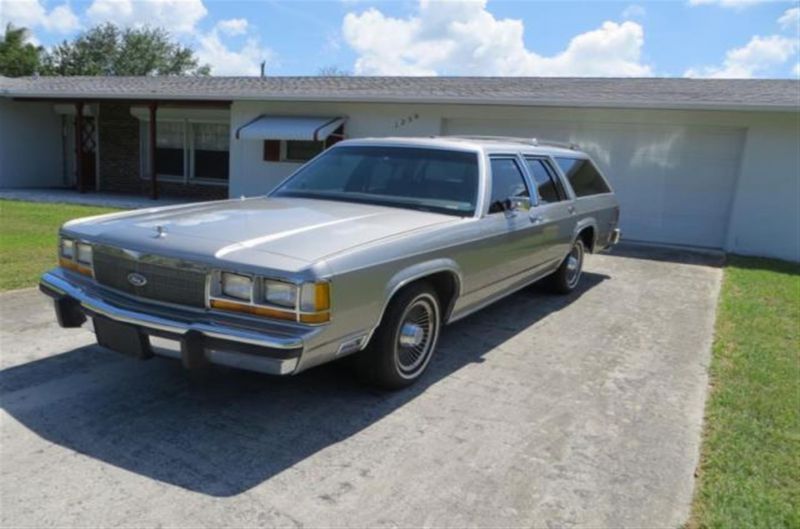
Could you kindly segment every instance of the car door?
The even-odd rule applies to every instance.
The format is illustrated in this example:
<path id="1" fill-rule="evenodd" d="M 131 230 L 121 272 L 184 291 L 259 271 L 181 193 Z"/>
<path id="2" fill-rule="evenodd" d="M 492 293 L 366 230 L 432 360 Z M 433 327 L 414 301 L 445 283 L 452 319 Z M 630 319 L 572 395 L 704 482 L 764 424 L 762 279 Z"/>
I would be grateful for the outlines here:
<path id="1" fill-rule="evenodd" d="M 531 220 L 542 228 L 542 243 L 544 247 L 540 254 L 543 260 L 552 261 L 555 266 L 568 252 L 571 246 L 576 213 L 575 206 L 572 199 L 550 160 L 543 156 L 525 156 L 525 165 L 538 197 L 538 201 L 532 208 L 530 214 Z"/>
<path id="2" fill-rule="evenodd" d="M 527 199 L 536 204 L 537 196 L 531 192 L 532 187 L 524 168 L 524 160 L 514 154 L 489 156 L 490 187 L 488 211 L 482 220 L 483 246 L 481 250 L 485 257 L 485 264 L 482 282 L 486 290 L 485 295 L 492 295 L 525 280 L 536 273 L 542 266 L 544 257 L 541 253 L 545 248 L 545 225 L 532 220 L 530 208 L 508 209 L 509 202 L 515 199 Z"/>

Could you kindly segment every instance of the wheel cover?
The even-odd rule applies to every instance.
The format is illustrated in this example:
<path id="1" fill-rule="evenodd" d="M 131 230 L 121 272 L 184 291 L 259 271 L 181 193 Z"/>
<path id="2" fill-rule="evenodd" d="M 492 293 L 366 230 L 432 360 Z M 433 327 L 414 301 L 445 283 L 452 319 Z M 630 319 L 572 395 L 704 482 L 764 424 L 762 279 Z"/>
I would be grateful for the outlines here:
<path id="1" fill-rule="evenodd" d="M 438 304 L 427 294 L 423 294 L 411 301 L 404 311 L 396 333 L 394 357 L 398 371 L 405 378 L 412 378 L 418 376 L 426 366 L 434 348 L 438 334 L 439 319 L 438 314 Z"/>
<path id="2" fill-rule="evenodd" d="M 583 251 L 581 244 L 576 243 L 566 258 L 566 275 L 567 283 L 570 288 L 574 288 L 578 282 L 582 271 Z"/>

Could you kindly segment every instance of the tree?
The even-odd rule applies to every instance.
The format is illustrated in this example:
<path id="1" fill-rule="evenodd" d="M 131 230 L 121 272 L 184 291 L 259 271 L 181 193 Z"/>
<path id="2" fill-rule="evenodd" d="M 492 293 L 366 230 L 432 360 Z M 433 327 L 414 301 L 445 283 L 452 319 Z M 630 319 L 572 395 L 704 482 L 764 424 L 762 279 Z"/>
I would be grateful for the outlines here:
<path id="1" fill-rule="evenodd" d="M 135 28 L 121 29 L 113 24 L 107 23 L 95 27 L 79 35 L 71 42 L 64 41 L 45 55 L 43 73 L 50 75 L 72 76 L 79 75 L 143 76 L 148 75 L 210 75 L 210 65 L 199 65 L 192 49 L 172 41 L 168 32 L 160 28 Z"/>
<path id="2" fill-rule="evenodd" d="M 26 28 L 15 28 L 10 22 L 6 27 L 4 35 L 0 41 L 0 75 L 11 77 L 27 76 L 32 75 L 38 71 L 40 67 L 42 48 L 28 42 L 29 32 Z"/>

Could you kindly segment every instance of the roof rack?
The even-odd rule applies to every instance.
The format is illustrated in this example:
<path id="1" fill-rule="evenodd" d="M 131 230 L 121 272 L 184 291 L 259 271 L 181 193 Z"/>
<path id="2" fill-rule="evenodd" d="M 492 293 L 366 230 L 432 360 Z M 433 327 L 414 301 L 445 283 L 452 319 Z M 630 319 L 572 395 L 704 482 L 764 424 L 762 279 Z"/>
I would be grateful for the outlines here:
<path id="1" fill-rule="evenodd" d="M 534 146 L 543 146 L 558 147 L 573 150 L 579 150 L 578 144 L 570 142 L 563 142 L 533 138 L 516 137 L 508 136 L 482 135 L 449 135 L 447 136 L 439 136 L 443 138 L 487 141 L 499 141 L 524 144 Z"/>

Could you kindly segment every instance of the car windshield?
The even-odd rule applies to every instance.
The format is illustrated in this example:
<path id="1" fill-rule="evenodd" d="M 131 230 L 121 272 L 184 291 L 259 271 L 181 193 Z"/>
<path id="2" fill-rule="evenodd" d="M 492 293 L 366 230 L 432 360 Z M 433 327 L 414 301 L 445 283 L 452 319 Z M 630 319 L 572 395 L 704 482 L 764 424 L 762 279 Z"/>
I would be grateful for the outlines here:
<path id="1" fill-rule="evenodd" d="M 271 196 L 312 198 L 349 201 L 407 208 L 463 216 L 472 216 L 475 212 L 478 183 L 478 153 L 421 148 L 373 146 L 341 146 L 330 150 L 299 170 L 271 194 Z"/>

